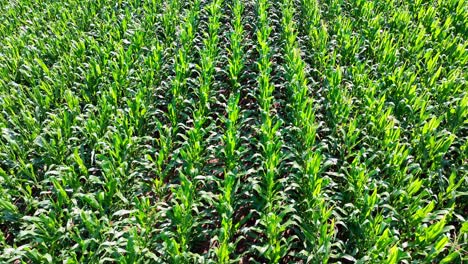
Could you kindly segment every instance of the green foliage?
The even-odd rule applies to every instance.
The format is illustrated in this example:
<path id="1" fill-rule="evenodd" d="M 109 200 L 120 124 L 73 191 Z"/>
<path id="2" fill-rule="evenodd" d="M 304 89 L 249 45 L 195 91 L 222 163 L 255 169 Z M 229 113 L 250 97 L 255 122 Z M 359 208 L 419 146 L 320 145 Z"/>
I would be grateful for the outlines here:
<path id="1" fill-rule="evenodd" d="M 0 0 L 0 263 L 408 263 L 466 263 L 467 257 L 468 134 L 467 45 L 468 6 L 466 0 L 413 1 L 339 0 L 238 0 L 60 1 Z"/>

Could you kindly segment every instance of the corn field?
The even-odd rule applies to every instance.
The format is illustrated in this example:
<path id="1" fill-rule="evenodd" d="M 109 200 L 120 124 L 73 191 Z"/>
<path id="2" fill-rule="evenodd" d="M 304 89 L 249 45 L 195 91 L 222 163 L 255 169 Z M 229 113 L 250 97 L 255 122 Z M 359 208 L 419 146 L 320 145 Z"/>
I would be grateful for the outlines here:
<path id="1" fill-rule="evenodd" d="M 0 0 L 0 263 L 436 263 L 468 263 L 468 0 L 276 0 L 61 0 Z"/>

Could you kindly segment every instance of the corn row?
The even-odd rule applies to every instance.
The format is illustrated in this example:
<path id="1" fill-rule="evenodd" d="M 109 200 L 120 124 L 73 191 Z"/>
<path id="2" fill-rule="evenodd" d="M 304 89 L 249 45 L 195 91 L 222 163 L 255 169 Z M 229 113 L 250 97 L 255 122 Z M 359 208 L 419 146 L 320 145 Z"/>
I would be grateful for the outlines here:
<path id="1" fill-rule="evenodd" d="M 244 64 L 243 65 L 244 56 L 242 42 L 244 35 L 242 21 L 242 15 L 244 7 L 241 1 L 235 0 L 231 8 L 234 15 L 233 28 L 230 37 L 230 42 L 228 63 L 229 71 L 229 77 L 232 84 L 232 91 L 230 94 L 227 105 L 227 117 L 224 121 L 225 125 L 225 131 L 222 140 L 224 146 L 223 151 L 225 160 L 224 179 L 222 190 L 219 200 L 218 210 L 221 217 L 221 227 L 219 235 L 219 245 L 215 252 L 219 263 L 229 263 L 231 259 L 235 246 L 233 239 L 233 235 L 238 227 L 233 218 L 235 210 L 233 201 L 238 190 L 239 178 L 238 174 L 240 170 L 238 163 L 241 157 L 239 151 L 240 144 L 239 135 L 239 119 L 241 112 L 239 105 L 240 93 L 241 86 L 239 82 Z"/>
<path id="2" fill-rule="evenodd" d="M 260 214 L 260 223 L 266 234 L 266 240 L 263 246 L 258 247 L 259 253 L 265 257 L 270 263 L 277 263 L 287 252 L 285 247 L 286 241 L 282 236 L 289 223 L 284 223 L 288 209 L 282 208 L 281 201 L 283 198 L 280 193 L 280 185 L 278 181 L 279 166 L 282 158 L 281 151 L 282 141 L 278 135 L 281 122 L 271 115 L 273 100 L 273 92 L 275 88 L 271 81 L 271 56 L 269 44 L 269 37 L 272 29 L 269 25 L 268 16 L 269 3 L 263 0 L 259 0 L 257 4 L 258 19 L 256 32 L 259 57 L 257 64 L 258 68 L 258 95 L 257 99 L 261 109 L 260 144 L 262 151 L 262 167 L 260 171 L 262 176 L 259 194 L 263 202 Z"/>
<path id="3" fill-rule="evenodd" d="M 180 46 L 176 53 L 174 68 L 175 72 L 175 77 L 171 83 L 171 93 L 172 99 L 168 107 L 168 112 L 171 123 L 174 130 L 173 133 L 176 135 L 179 118 L 179 114 L 177 110 L 181 108 L 187 89 L 187 79 L 189 72 L 189 66 L 191 61 L 190 54 L 193 44 L 193 40 L 195 36 L 195 29 L 196 29 L 200 5 L 200 1 L 195 1 L 192 6 L 185 19 L 183 26 L 180 31 L 180 39 L 181 41 Z"/>
<path id="4" fill-rule="evenodd" d="M 193 113 L 193 127 L 186 132 L 187 140 L 180 150 L 180 157 L 183 162 L 182 167 L 179 173 L 180 185 L 176 187 L 173 191 L 175 195 L 174 204 L 170 214 L 173 222 L 176 227 L 175 237 L 170 240 L 165 238 L 172 261 L 187 260 L 190 252 L 189 243 L 193 240 L 192 232 L 198 228 L 197 217 L 193 215 L 198 202 L 197 196 L 198 192 L 195 187 L 202 173 L 203 159 L 203 154 L 206 147 L 204 143 L 204 139 L 206 134 L 205 127 L 208 120 L 206 116 L 209 110 L 209 102 L 211 95 L 211 88 L 213 80 L 214 70 L 218 52 L 218 33 L 220 25 L 220 13 L 222 1 L 214 1 L 205 7 L 209 14 L 208 27 L 203 49 L 200 51 L 201 59 L 199 67 L 200 71 L 198 92 L 196 91 L 199 100 L 196 108 Z"/>
<path id="5" fill-rule="evenodd" d="M 293 19 L 295 12 L 292 0 L 284 0 L 282 6 L 282 21 L 284 45 L 286 77 L 290 100 L 293 124 L 298 130 L 294 137 L 298 143 L 295 147 L 297 151 L 297 156 L 295 159 L 300 165 L 299 173 L 296 180 L 301 193 L 298 199 L 301 203 L 299 230 L 299 235 L 304 244 L 300 253 L 307 261 L 327 263 L 331 254 L 331 244 L 333 239 L 334 227 L 334 221 L 331 214 L 331 208 L 327 207 L 326 201 L 323 196 L 322 190 L 326 184 L 320 176 L 321 170 L 321 162 L 322 158 L 320 152 L 316 150 L 314 151 L 315 146 L 316 130 L 315 115 L 313 107 L 313 100 L 309 94 L 304 62 L 301 57 L 301 52 L 296 40 L 297 36 L 296 25 Z"/>
<path id="6" fill-rule="evenodd" d="M 242 14 L 244 10 L 244 6 L 240 0 L 234 0 L 232 8 L 232 11 L 234 15 L 233 22 L 232 21 L 233 30 L 230 36 L 230 45 L 229 49 L 230 55 L 228 59 L 229 76 L 231 80 L 236 91 L 239 89 L 240 83 L 239 77 L 244 67 L 244 52 L 242 47 L 242 43 L 245 36 L 244 33 Z"/>

